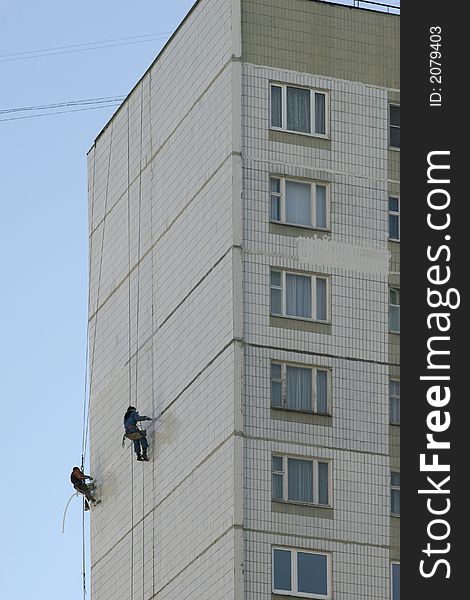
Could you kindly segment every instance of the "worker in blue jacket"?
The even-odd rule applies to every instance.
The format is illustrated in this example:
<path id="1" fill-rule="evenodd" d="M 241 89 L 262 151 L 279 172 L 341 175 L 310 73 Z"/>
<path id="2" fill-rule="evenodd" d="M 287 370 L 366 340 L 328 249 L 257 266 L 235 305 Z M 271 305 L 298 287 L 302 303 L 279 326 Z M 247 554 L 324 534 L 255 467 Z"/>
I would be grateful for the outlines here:
<path id="1" fill-rule="evenodd" d="M 142 431 L 137 427 L 137 423 L 143 421 L 148 421 L 153 420 L 147 416 L 140 416 L 138 412 L 134 406 L 129 406 L 124 416 L 124 422 L 125 434 L 132 439 L 135 453 L 136 453 L 138 461 L 149 461 L 147 454 L 148 444 L 144 432 L 136 439 L 131 435 Z"/>

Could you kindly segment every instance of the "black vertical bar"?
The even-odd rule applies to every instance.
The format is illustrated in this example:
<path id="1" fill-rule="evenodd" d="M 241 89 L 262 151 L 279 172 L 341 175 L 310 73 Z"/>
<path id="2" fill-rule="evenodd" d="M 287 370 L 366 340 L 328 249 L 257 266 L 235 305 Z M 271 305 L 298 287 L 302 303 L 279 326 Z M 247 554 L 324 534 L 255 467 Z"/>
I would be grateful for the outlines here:
<path id="1" fill-rule="evenodd" d="M 465 596 L 464 567 L 468 561 L 463 542 L 470 528 L 464 515 L 466 467 L 457 463 L 468 456 L 465 413 L 468 397 L 464 392 L 463 377 L 467 355 L 465 350 L 468 327 L 465 314 L 469 251 L 465 239 L 470 236 L 465 219 L 467 191 L 463 186 L 466 166 L 463 145 L 468 125 L 464 108 L 467 83 L 467 24 L 460 4 L 429 0 L 422 3 L 404 1 L 401 11 L 401 49 L 402 85 L 401 96 L 402 136 L 401 158 L 402 258 L 402 303 L 401 351 L 402 377 L 401 474 L 402 485 L 401 546 L 401 598 L 445 599 Z M 426 471 L 419 458 L 423 453 L 426 466 L 434 460 L 451 470 Z M 437 442 L 450 442 L 450 448 L 427 448 L 427 433 Z M 449 351 L 451 354 L 429 354 L 428 343 L 431 349 Z M 429 162 L 450 168 L 434 168 L 428 173 Z M 446 380 L 419 379 L 422 377 L 450 377 Z M 451 399 L 445 404 L 446 387 Z"/>

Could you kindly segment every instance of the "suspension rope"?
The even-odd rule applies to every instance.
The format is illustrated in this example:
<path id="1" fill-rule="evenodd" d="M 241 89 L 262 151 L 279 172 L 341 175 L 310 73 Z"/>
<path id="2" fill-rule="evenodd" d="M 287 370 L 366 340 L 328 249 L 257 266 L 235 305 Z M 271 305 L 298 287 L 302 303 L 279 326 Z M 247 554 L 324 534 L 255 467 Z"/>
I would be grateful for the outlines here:
<path id="1" fill-rule="evenodd" d="M 151 200 L 150 205 L 150 226 L 151 248 L 151 329 L 152 333 L 151 340 L 151 379 L 152 383 L 151 388 L 152 412 L 152 417 L 155 418 L 155 385 L 154 350 L 155 338 L 153 334 L 154 330 L 155 317 L 154 308 L 154 241 L 153 203 Z M 155 597 L 155 588 L 156 584 L 155 575 L 155 511 L 152 511 L 152 598 Z M 149 72 L 149 113 L 150 133 L 151 155 L 153 155 L 152 148 L 152 69 Z M 155 502 L 155 455 L 152 461 L 152 502 Z M 154 427 L 154 435 L 155 433 L 155 425 Z"/>
<path id="2" fill-rule="evenodd" d="M 114 121 L 111 125 L 109 151 L 104 204 L 100 253 L 100 257 L 95 315 L 95 322 L 93 336 L 93 344 L 91 356 L 88 392 L 88 403 L 85 394 L 84 409 L 83 438 L 82 436 L 82 469 L 86 458 L 90 412 L 90 404 L 91 388 L 93 381 L 93 375 L 95 359 L 96 339 L 98 320 L 98 311 L 100 296 L 102 276 L 102 270 L 104 250 L 104 245 L 107 216 L 108 196 L 110 176 L 110 169 L 114 126 Z M 89 271 L 91 274 L 92 247 L 93 241 L 93 235 L 90 242 Z M 95 178 L 93 184 L 92 219 L 94 214 L 94 210 L 95 198 L 94 194 L 95 186 Z M 90 310 L 91 300 L 91 286 L 89 286 L 89 303 L 88 310 Z M 88 355 L 89 325 L 87 328 L 87 361 Z M 94 154 L 93 174 L 95 174 L 95 170 L 96 154 Z"/>
<path id="3" fill-rule="evenodd" d="M 130 128 L 129 103 L 127 103 L 127 233 L 128 241 L 128 267 L 129 271 L 128 284 L 128 361 L 129 403 L 132 403 L 132 375 L 131 352 L 131 228 L 130 191 Z M 133 600 L 134 578 L 134 463 L 131 444 L 130 448 L 131 466 L 131 562 L 130 585 L 130 600 Z"/>
<path id="4" fill-rule="evenodd" d="M 85 497 L 83 497 L 82 523 L 82 574 L 83 596 L 83 600 L 87 599 L 86 598 L 86 557 L 85 534 Z"/>
<path id="5" fill-rule="evenodd" d="M 86 357 L 85 364 L 83 414 L 82 431 L 81 470 L 84 471 L 85 465 L 87 447 L 90 413 L 90 403 L 91 389 L 93 378 L 93 371 L 95 358 L 96 338 L 98 319 L 98 311 L 101 286 L 104 249 L 105 229 L 107 220 L 106 216 L 107 210 L 113 136 L 114 122 L 111 126 L 105 195 L 99 268 L 94 330 L 93 339 L 93 347 L 90 362 L 89 349 L 90 340 L 89 329 L 89 323 L 87 324 L 86 345 Z M 85 498 L 84 496 L 82 507 L 82 584 L 83 600 L 86 600 L 86 547 L 85 524 Z M 95 203 L 95 183 L 96 161 L 96 147 L 93 157 L 93 192 L 91 206 L 91 223 L 93 223 Z M 91 273 L 91 265 L 93 249 L 93 234 L 90 240 L 89 263 L 89 273 Z M 90 312 L 91 302 L 91 287 L 89 284 L 88 295 L 88 316 Z"/>
<path id="6" fill-rule="evenodd" d="M 136 274 L 137 278 L 136 319 L 136 353 L 135 376 L 135 389 L 136 407 L 138 403 L 138 375 L 139 353 L 139 327 L 140 305 L 140 279 L 141 257 L 141 214 L 142 192 L 142 159 L 143 137 L 143 85 L 141 89 L 140 114 L 140 154 L 139 177 L 138 215 L 138 236 L 137 259 L 137 270 Z M 143 600 L 145 600 L 145 524 L 143 516 L 145 511 L 145 469 L 142 469 L 142 588 Z"/>

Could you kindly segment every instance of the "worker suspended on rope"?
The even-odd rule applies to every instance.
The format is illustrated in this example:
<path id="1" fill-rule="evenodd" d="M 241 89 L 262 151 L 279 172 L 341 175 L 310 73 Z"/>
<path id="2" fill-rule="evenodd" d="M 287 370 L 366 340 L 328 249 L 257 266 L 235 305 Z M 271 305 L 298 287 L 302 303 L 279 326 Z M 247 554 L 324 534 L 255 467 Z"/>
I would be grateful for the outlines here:
<path id="1" fill-rule="evenodd" d="M 92 477 L 84 474 L 83 470 L 76 466 L 72 470 L 70 478 L 72 483 L 74 487 L 77 491 L 85 496 L 85 509 L 88 510 L 89 506 L 88 501 L 93 505 L 99 504 L 101 501 L 95 499 L 92 493 L 90 487 L 85 483 L 86 479 L 93 481 Z"/>
<path id="2" fill-rule="evenodd" d="M 138 461 L 147 461 L 149 460 L 147 455 L 148 443 L 145 436 L 146 432 L 137 428 L 137 423 L 143 421 L 148 421 L 153 420 L 149 417 L 145 416 L 140 416 L 138 412 L 134 406 L 129 406 L 124 416 L 125 437 L 127 437 L 133 441 L 134 449 Z"/>

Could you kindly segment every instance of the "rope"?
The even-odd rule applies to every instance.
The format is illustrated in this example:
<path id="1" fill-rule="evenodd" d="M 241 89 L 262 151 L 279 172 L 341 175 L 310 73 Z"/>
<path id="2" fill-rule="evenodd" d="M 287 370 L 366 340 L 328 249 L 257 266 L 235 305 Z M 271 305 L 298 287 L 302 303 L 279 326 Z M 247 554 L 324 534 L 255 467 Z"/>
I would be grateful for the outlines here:
<path id="1" fill-rule="evenodd" d="M 83 600 L 87 599 L 86 598 L 86 561 L 85 538 L 85 509 L 84 511 L 85 503 L 85 496 L 83 499 L 82 522 L 82 572 L 83 594 Z"/>
<path id="2" fill-rule="evenodd" d="M 110 135 L 109 156 L 108 162 L 105 195 L 103 219 L 103 227 L 100 252 L 100 258 L 96 307 L 96 313 L 93 340 L 93 347 L 90 365 L 89 346 L 90 337 L 89 334 L 89 325 L 87 326 L 85 371 L 82 431 L 81 468 L 83 472 L 85 466 L 88 437 L 90 410 L 90 405 L 91 387 L 93 379 L 93 372 L 95 356 L 97 324 L 98 324 L 98 310 L 100 295 L 102 275 L 103 253 L 104 245 L 107 207 L 108 203 L 108 195 L 110 175 L 110 169 L 114 124 L 112 122 Z M 85 499 L 84 497 L 82 508 L 82 582 L 83 600 L 86 600 L 86 549 L 85 526 Z M 95 203 L 95 179 L 96 153 L 94 153 L 93 162 L 93 194 L 91 206 L 91 222 L 93 222 Z M 89 264 L 89 271 L 91 274 L 91 264 L 93 248 L 93 235 L 90 241 Z M 88 295 L 88 313 L 90 312 L 91 300 L 91 286 L 89 286 Z M 88 370 L 90 374 L 88 380 Z"/>
<path id="3" fill-rule="evenodd" d="M 155 388 L 154 349 L 155 339 L 153 335 L 155 315 L 154 314 L 154 243 L 153 234 L 154 230 L 153 213 L 153 202 L 151 202 L 150 210 L 151 210 L 150 218 L 151 250 L 151 321 L 152 327 L 151 350 L 152 404 L 152 415 L 154 418 L 155 412 Z M 156 584 L 155 577 L 155 511 L 152 511 L 152 598 L 155 597 L 155 588 Z M 150 144 L 152 144 L 152 69 L 149 72 L 149 111 L 150 133 Z M 155 459 L 152 462 L 152 500 L 155 501 Z"/>
<path id="4" fill-rule="evenodd" d="M 129 371 L 128 375 L 129 385 L 129 404 L 132 400 L 132 376 L 131 353 L 131 261 L 131 238 L 130 215 L 130 130 L 129 107 L 129 103 L 127 103 L 127 226 L 128 248 L 128 267 L 129 271 L 128 284 L 128 359 Z M 130 447 L 131 465 L 131 563 L 130 586 L 130 600 L 133 600 L 134 578 L 134 463 L 132 449 L 132 443 Z"/>
<path id="5" fill-rule="evenodd" d="M 138 263 L 137 270 L 136 328 L 136 354 L 135 377 L 135 387 L 136 407 L 138 403 L 138 373 L 139 351 L 139 327 L 140 305 L 140 280 L 141 246 L 141 212 L 142 190 L 142 158 L 143 136 L 143 85 L 141 91 L 140 114 L 140 157 L 139 180 L 138 218 L 138 252 L 137 259 Z M 145 600 L 145 527 L 144 518 L 142 518 L 142 590 L 143 600 Z M 142 471 L 142 516 L 144 515 L 145 509 L 145 476 L 144 478 L 145 468 Z"/>

